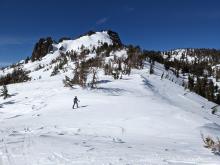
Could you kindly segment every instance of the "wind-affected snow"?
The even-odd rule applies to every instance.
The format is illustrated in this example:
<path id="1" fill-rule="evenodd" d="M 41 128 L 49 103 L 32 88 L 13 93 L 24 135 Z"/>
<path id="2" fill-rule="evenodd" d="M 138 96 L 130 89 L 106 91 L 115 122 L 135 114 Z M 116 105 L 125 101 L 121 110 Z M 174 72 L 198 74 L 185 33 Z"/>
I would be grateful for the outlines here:
<path id="1" fill-rule="evenodd" d="M 117 164 L 150 164 L 157 165 L 161 164 L 194 165 L 218 165 L 220 161 L 220 157 L 212 154 L 209 150 L 203 147 L 203 143 L 201 139 L 200 132 L 210 135 L 220 136 L 220 121 L 218 117 L 211 114 L 210 110 L 214 104 L 195 94 L 184 90 L 184 88 L 166 79 L 160 79 L 160 76 L 164 70 L 158 64 L 155 68 L 155 75 L 149 75 L 148 71 L 148 67 L 141 70 L 132 70 L 131 76 L 124 76 L 122 80 L 113 80 L 112 77 L 104 76 L 100 71 L 98 88 L 93 90 L 77 88 L 75 89 L 64 88 L 62 82 L 62 75 L 42 79 L 25 83 L 8 85 L 9 93 L 14 96 L 6 100 L 1 99 L 0 118 L 0 159 L 0 164 L 5 165 L 38 165 L 67 165 L 78 164 L 82 165 Z M 80 103 L 80 108 L 73 110 L 72 105 L 74 96 L 78 96 Z"/>

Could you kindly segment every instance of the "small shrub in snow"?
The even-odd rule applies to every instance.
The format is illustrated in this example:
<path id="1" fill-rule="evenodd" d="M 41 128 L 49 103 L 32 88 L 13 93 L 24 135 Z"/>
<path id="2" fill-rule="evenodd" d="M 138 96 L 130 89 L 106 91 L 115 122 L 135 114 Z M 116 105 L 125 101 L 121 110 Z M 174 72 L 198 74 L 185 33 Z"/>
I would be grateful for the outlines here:
<path id="1" fill-rule="evenodd" d="M 30 57 L 27 57 L 25 60 L 25 64 L 26 64 L 30 61 Z"/>
<path id="2" fill-rule="evenodd" d="M 216 113 L 218 110 L 216 105 L 215 107 L 213 107 L 211 112 L 213 115 L 216 114 Z"/>
<path id="3" fill-rule="evenodd" d="M 205 135 L 201 134 L 202 139 L 205 145 L 203 146 L 206 148 L 211 149 L 211 151 L 215 154 L 216 154 L 220 155 L 220 141 L 218 137 L 217 140 L 215 140 L 211 137 L 209 136 L 205 137 L 203 136 Z"/>
<path id="4" fill-rule="evenodd" d="M 53 70 L 51 74 L 51 76 L 54 76 L 58 74 L 59 72 L 59 67 L 60 66 L 56 65 Z"/>
<path id="5" fill-rule="evenodd" d="M 69 87 L 73 88 L 74 84 L 72 80 L 67 76 L 66 75 L 64 81 L 63 79 L 64 87 Z"/>
<path id="6" fill-rule="evenodd" d="M 40 64 L 35 68 L 35 71 L 37 71 L 44 68 L 44 66 Z"/>
<path id="7" fill-rule="evenodd" d="M 162 80 L 164 76 L 164 71 L 161 76 L 161 80 Z"/>
<path id="8" fill-rule="evenodd" d="M 118 79 L 119 79 L 120 73 L 118 69 L 115 69 L 112 73 L 113 77 L 115 80 Z"/>

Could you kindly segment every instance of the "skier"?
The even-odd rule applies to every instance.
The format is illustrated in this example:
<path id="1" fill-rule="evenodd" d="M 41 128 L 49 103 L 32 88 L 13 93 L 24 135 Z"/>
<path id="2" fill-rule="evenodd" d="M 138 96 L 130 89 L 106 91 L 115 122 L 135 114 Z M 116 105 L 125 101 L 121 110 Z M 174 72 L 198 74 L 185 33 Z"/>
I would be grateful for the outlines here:
<path id="1" fill-rule="evenodd" d="M 73 109 L 75 109 L 75 105 L 76 105 L 78 109 L 78 102 L 80 102 L 77 97 L 76 95 L 73 101 L 74 102 L 73 106 Z"/>

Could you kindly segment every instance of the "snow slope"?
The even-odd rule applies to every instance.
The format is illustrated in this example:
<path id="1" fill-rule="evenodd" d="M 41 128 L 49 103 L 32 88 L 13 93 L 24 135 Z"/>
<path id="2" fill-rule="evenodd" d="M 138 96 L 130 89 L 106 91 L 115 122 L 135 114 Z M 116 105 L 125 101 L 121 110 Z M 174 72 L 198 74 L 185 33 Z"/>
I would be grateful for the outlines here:
<path id="1" fill-rule="evenodd" d="M 165 79 L 161 80 L 160 76 L 164 70 L 158 65 L 155 69 L 155 75 L 148 75 L 148 66 L 142 70 L 132 70 L 131 76 L 124 76 L 122 80 L 113 80 L 112 77 L 105 76 L 100 72 L 98 88 L 94 90 L 84 89 L 79 88 L 75 89 L 64 88 L 62 82 L 62 75 L 51 77 L 19 84 L 9 85 L 9 92 L 15 96 L 5 100 L 0 99 L 0 140 L 0 164 L 3 165 L 74 165 L 124 164 L 137 165 L 143 164 L 152 165 L 168 164 L 187 165 L 218 165 L 220 161 L 220 157 L 212 154 L 209 150 L 205 149 L 200 136 L 200 132 L 216 136 L 220 136 L 220 121 L 218 117 L 211 115 L 210 110 L 214 104 L 195 94 L 186 91 L 177 84 Z M 72 105 L 73 97 L 77 95 L 80 100 L 80 109 L 72 110 Z"/>

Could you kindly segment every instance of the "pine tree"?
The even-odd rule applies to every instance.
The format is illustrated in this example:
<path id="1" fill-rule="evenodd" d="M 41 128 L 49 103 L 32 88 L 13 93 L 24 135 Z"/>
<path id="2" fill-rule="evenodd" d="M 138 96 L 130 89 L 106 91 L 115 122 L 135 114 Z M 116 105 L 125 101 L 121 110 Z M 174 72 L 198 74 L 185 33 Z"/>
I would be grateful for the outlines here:
<path id="1" fill-rule="evenodd" d="M 220 76 L 220 70 L 218 69 L 216 69 L 216 82 L 219 82 Z"/>
<path id="2" fill-rule="evenodd" d="M 92 76 L 92 80 L 90 84 L 91 88 L 95 88 L 97 84 L 98 78 L 97 76 L 98 70 L 97 68 L 92 68 L 91 70 Z"/>
<path id="3" fill-rule="evenodd" d="M 81 62 L 79 70 L 79 85 L 83 87 L 87 86 L 86 85 L 87 78 L 89 71 L 89 69 L 86 63 L 87 62 L 82 61 L 84 62 Z"/>
<path id="4" fill-rule="evenodd" d="M 179 78 L 179 70 L 176 70 L 176 77 Z"/>
<path id="5" fill-rule="evenodd" d="M 67 76 L 66 75 L 64 81 L 63 79 L 64 87 L 69 87 L 73 88 L 74 85 L 71 79 Z"/>
<path id="6" fill-rule="evenodd" d="M 218 93 L 216 97 L 216 98 L 215 102 L 220 105 L 220 94 Z"/>
<path id="7" fill-rule="evenodd" d="M 28 56 L 25 60 L 25 64 L 26 64 L 30 61 L 30 57 Z"/>
<path id="8" fill-rule="evenodd" d="M 154 68 L 153 61 L 150 65 L 150 74 L 153 74 L 154 72 Z"/>
<path id="9" fill-rule="evenodd" d="M 193 91 L 194 87 L 194 77 L 191 77 L 189 74 L 188 81 L 188 87 L 190 91 Z"/>
<path id="10" fill-rule="evenodd" d="M 214 91 L 215 89 L 214 84 L 212 80 L 211 79 L 208 85 L 208 98 L 206 98 L 210 101 L 214 101 Z"/>
<path id="11" fill-rule="evenodd" d="M 6 85 L 3 85 L 3 87 L 1 91 L 1 95 L 0 96 L 4 98 L 2 99 L 5 99 L 11 96 L 8 94 L 8 90 Z"/>
<path id="12" fill-rule="evenodd" d="M 75 63 L 74 76 L 72 80 L 73 84 L 79 84 L 80 80 L 79 82 L 79 62 L 78 61 L 76 62 Z"/>

